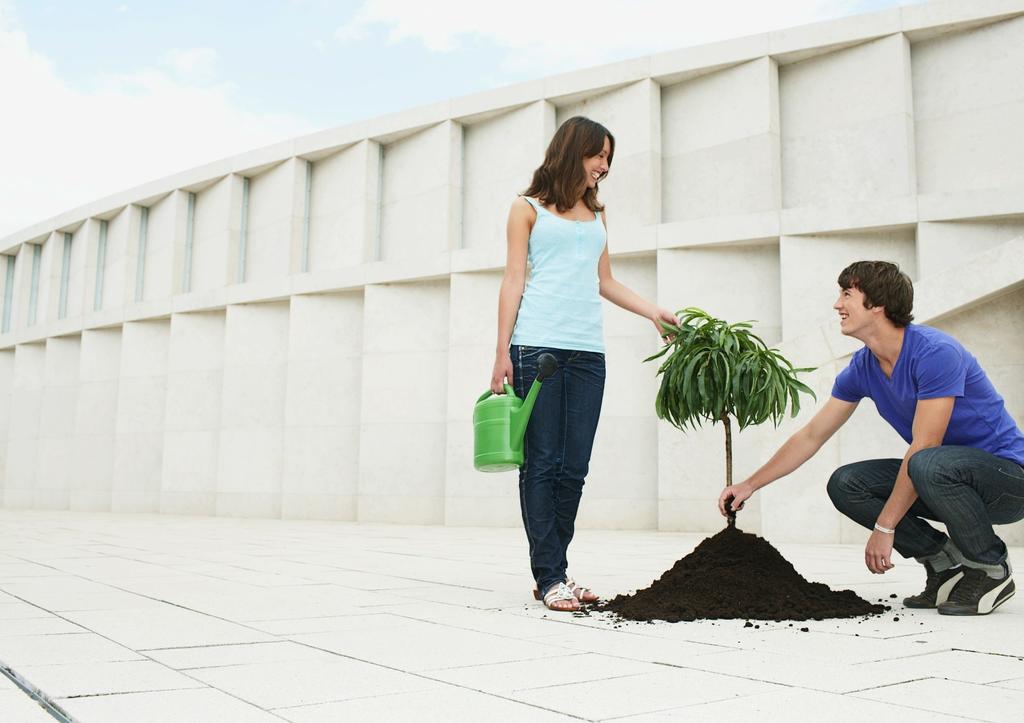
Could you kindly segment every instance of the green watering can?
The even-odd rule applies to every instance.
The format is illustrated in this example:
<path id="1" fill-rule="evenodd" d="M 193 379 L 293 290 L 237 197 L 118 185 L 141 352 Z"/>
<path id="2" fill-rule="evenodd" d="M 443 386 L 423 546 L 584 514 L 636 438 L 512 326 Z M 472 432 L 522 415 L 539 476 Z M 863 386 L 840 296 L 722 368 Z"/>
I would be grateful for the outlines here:
<path id="1" fill-rule="evenodd" d="M 544 352 L 538 359 L 538 374 L 524 401 L 516 397 L 513 388 L 508 384 L 504 385 L 505 395 L 495 395 L 489 390 L 479 397 L 474 408 L 474 468 L 484 472 L 503 472 L 520 467 L 524 460 L 523 444 L 527 425 L 543 380 L 552 375 L 557 369 L 557 361 L 553 355 Z"/>

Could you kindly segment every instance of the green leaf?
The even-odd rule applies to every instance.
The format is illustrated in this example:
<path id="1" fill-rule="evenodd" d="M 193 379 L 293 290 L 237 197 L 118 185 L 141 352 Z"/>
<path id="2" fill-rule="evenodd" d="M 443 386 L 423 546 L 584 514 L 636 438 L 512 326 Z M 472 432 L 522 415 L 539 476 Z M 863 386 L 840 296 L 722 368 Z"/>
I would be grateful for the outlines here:
<path id="1" fill-rule="evenodd" d="M 788 411 L 795 416 L 799 411 L 799 395 L 807 394 L 814 398 L 814 392 L 797 377 L 814 369 L 797 368 L 776 349 L 768 347 L 762 338 L 753 333 L 754 321 L 743 321 L 730 324 L 696 307 L 687 307 L 677 312 L 678 324 L 665 323 L 661 327 L 675 337 L 644 361 L 658 361 L 659 385 L 655 400 L 656 415 L 684 431 L 710 421 L 714 425 L 726 415 L 736 420 L 740 429 L 771 420 L 777 425 Z"/>

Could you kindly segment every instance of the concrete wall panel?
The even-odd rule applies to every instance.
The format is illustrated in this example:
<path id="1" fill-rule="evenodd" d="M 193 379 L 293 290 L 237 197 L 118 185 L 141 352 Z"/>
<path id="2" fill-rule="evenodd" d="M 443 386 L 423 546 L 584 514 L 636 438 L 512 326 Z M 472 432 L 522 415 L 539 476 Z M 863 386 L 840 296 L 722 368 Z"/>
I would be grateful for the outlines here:
<path id="1" fill-rule="evenodd" d="M 773 60 L 762 58 L 735 67 L 662 88 L 661 99 L 663 139 L 662 221 L 668 222 L 713 216 L 770 211 L 779 209 L 780 193 L 778 103 L 778 70 Z"/>
<path id="2" fill-rule="evenodd" d="M 181 514 L 215 514 L 216 504 L 219 442 L 221 433 L 222 390 L 224 374 L 225 313 L 221 311 L 172 315 L 170 325 L 160 498 L 160 512 Z"/>
<path id="3" fill-rule="evenodd" d="M 93 288 L 92 283 L 95 276 L 94 262 L 95 258 L 95 240 L 98 234 L 98 222 L 89 219 L 73 234 L 69 262 L 65 318 L 79 317 L 85 310 L 92 310 L 92 297 L 90 296 L 86 305 L 86 291 Z M 87 277 L 88 269 L 92 269 L 92 278 Z M 59 282 L 58 284 L 58 305 L 59 301 Z"/>
<path id="4" fill-rule="evenodd" d="M 511 203 L 529 184 L 533 172 L 542 162 L 547 144 L 554 129 L 555 108 L 547 101 L 538 101 L 499 116 L 464 126 L 464 212 L 462 246 L 468 248 L 504 247 L 506 240 L 506 224 Z"/>
<path id="5" fill-rule="evenodd" d="M 64 241 L 64 233 L 55 231 L 49 235 L 42 247 L 39 275 L 36 319 L 38 324 L 46 324 L 57 319 L 57 315 Z"/>
<path id="6" fill-rule="evenodd" d="M 12 305 L 11 328 L 16 330 L 30 327 L 30 302 L 34 249 L 40 244 L 36 243 L 26 243 L 21 245 L 16 254 L 16 259 L 12 295 Z"/>
<path id="7" fill-rule="evenodd" d="M 923 222 L 918 225 L 917 238 L 917 268 L 919 278 L 929 278 L 936 274 L 959 267 L 978 254 L 1017 238 L 1024 237 L 1024 215 L 1011 215 L 996 218 L 941 222 Z"/>
<path id="8" fill-rule="evenodd" d="M 357 511 L 361 406 L 363 298 L 360 293 L 293 296 L 290 309 L 285 409 L 284 452 L 281 510 L 282 517 L 355 520 Z"/>
<path id="9" fill-rule="evenodd" d="M 101 302 L 101 309 L 117 309 L 128 303 L 133 297 L 134 289 L 133 282 L 135 270 L 128 267 L 129 259 L 134 257 L 129 250 L 137 244 L 137 238 L 131 234 L 132 226 L 132 210 L 126 207 L 108 220 L 106 249 Z"/>
<path id="10" fill-rule="evenodd" d="M 358 520 L 363 521 L 400 521 L 408 523 L 436 524 L 444 522 L 444 491 L 449 309 L 449 284 L 445 282 L 426 282 L 413 284 L 367 285 L 364 300 L 362 388 Z M 396 315 L 396 310 L 410 310 Z"/>
<path id="11" fill-rule="evenodd" d="M 289 303 L 229 305 L 226 315 L 221 420 L 219 443 L 216 510 L 218 515 L 280 517 L 283 458 L 283 429 L 287 363 Z"/>
<path id="12" fill-rule="evenodd" d="M 41 402 L 34 507 L 38 509 L 68 509 L 72 482 L 78 473 L 75 463 L 75 427 L 79 378 L 81 336 L 67 336 L 48 339 L 46 344 L 45 367 Z"/>
<path id="13" fill-rule="evenodd" d="M 660 304 L 673 311 L 690 306 L 696 306 L 717 317 L 731 321 L 756 320 L 755 330 L 769 344 L 777 343 L 781 337 L 782 316 L 780 302 L 780 253 L 777 244 L 700 247 L 682 249 L 663 249 L 658 252 L 658 296 Z"/>
<path id="14" fill-rule="evenodd" d="M 950 33 L 913 45 L 913 96 L 919 184 L 922 194 L 1024 186 L 1024 136 L 1019 131 L 1024 122 L 1024 16 L 958 33 Z"/>
<path id="15" fill-rule="evenodd" d="M 233 227 L 237 230 L 238 222 L 233 218 L 235 209 L 232 202 L 233 178 L 228 176 L 218 180 L 212 185 L 196 193 L 193 216 L 193 239 L 190 278 L 190 289 L 194 292 L 214 290 L 234 282 L 238 270 L 229 266 Z"/>
<path id="16" fill-rule="evenodd" d="M 46 348 L 44 344 L 26 344 L 15 347 L 13 376 L 11 380 L 11 394 L 9 423 L 7 439 L 6 472 L 4 491 L 4 506 L 8 508 L 29 508 L 33 506 L 37 480 L 37 461 L 39 442 L 39 429 L 45 373 L 45 360 Z"/>
<path id="17" fill-rule="evenodd" d="M 350 267 L 363 263 L 368 241 L 376 232 L 376 209 L 368 214 L 369 184 L 373 183 L 372 195 L 376 195 L 376 178 L 369 175 L 371 161 L 376 166 L 379 149 L 374 143 L 362 142 L 315 162 L 312 173 L 309 243 L 309 269 L 317 270 Z"/>
<path id="18" fill-rule="evenodd" d="M 110 511 L 116 444 L 118 413 L 118 393 L 121 363 L 121 327 L 105 329 L 84 330 L 81 337 L 79 382 L 74 420 L 74 462 L 76 471 L 70 481 L 69 509 L 83 511 Z"/>
<path id="19" fill-rule="evenodd" d="M 447 121 L 385 146 L 383 156 L 380 220 L 380 253 L 383 260 L 392 260 L 431 257 L 457 246 L 461 233 L 461 207 L 456 215 L 452 203 L 457 199 L 461 203 L 461 177 L 462 127 L 456 123 Z"/>
<path id="20" fill-rule="evenodd" d="M 120 374 L 119 378 L 114 463 L 111 497 L 111 511 L 138 512 L 157 512 L 159 508 L 162 468 L 164 413 L 167 384 L 167 359 L 170 324 L 168 319 L 127 322 L 122 328 Z"/>
<path id="21" fill-rule="evenodd" d="M 174 262 L 179 258 L 184 242 L 185 202 L 183 193 L 173 192 L 149 206 L 143 276 L 143 300 L 167 299 L 179 288 L 175 283 L 175 279 L 180 279 L 181 271 Z"/>
<path id="22" fill-rule="evenodd" d="M 245 282 L 280 278 L 288 275 L 299 268 L 293 261 L 293 255 L 298 249 L 301 232 L 305 178 L 304 162 L 299 159 L 290 159 L 250 179 L 249 194 Z"/>
<path id="23" fill-rule="evenodd" d="M 12 409 L 12 391 L 15 363 L 15 353 L 13 349 L 0 350 L 0 500 L 3 500 L 3 489 L 5 484 L 7 471 L 6 466 L 7 448 Z"/>
<path id="24" fill-rule="evenodd" d="M 782 152 L 783 205 L 788 208 L 907 196 L 916 192 L 909 80 L 909 43 L 902 35 L 894 35 L 779 68 L 779 80 Z"/>

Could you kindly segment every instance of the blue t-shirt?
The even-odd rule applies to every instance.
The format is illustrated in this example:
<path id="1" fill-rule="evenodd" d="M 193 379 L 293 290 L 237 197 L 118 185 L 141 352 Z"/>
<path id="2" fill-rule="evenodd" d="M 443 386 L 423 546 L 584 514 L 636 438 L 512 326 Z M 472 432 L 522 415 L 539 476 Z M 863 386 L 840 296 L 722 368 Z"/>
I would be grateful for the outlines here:
<path id="1" fill-rule="evenodd" d="M 865 397 L 872 399 L 879 413 L 909 444 L 912 440 L 912 426 L 918 400 L 945 397 L 955 397 L 954 407 L 942 444 L 968 446 L 986 451 L 998 457 L 1024 464 L 1024 436 L 1006 409 L 1004 402 L 973 355 L 952 337 L 936 329 L 912 324 L 906 327 L 901 351 L 889 379 L 882 371 L 878 361 L 866 346 L 854 353 L 849 365 L 836 377 L 831 396 L 844 401 L 856 402 Z"/>

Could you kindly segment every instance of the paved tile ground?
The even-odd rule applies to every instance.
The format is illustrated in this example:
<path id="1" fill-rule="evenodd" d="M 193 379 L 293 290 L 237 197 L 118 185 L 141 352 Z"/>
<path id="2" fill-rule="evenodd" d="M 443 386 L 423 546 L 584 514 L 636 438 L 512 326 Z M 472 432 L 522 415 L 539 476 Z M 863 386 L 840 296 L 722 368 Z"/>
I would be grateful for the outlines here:
<path id="1" fill-rule="evenodd" d="M 887 597 L 918 592 L 924 577 L 915 562 L 901 562 L 883 578 L 864 570 L 860 546 L 776 545 L 805 577 L 895 604 L 892 613 L 867 620 L 773 623 L 745 629 L 743 621 L 638 624 L 549 613 L 531 600 L 524 539 L 520 530 L 396 526 L 315 522 L 0 511 L 0 662 L 79 721 L 407 721 L 712 720 L 1021 720 L 1024 699 L 1024 598 L 1013 599 L 987 618 L 946 618 L 929 611 L 908 611 Z M 700 541 L 702 535 L 586 531 L 578 533 L 572 554 L 575 577 L 606 594 L 644 587 Z M 0 721 L 51 720 L 24 692 L 0 676 Z"/>

